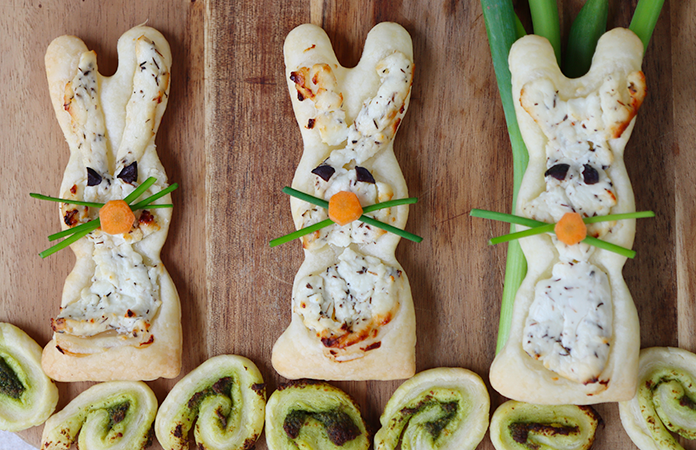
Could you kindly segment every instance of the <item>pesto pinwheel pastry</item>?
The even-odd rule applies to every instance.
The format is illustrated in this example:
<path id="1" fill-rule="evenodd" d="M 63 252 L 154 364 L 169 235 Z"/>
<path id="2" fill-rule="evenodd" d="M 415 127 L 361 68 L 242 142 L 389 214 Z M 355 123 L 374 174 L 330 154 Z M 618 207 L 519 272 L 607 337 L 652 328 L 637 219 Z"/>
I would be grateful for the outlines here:
<path id="1" fill-rule="evenodd" d="M 296 380 L 280 386 L 269 398 L 266 409 L 266 440 L 269 450 L 301 449 L 344 450 L 367 450 L 371 443 L 358 405 L 345 392 L 324 382 L 308 380 Z"/>
<path id="2" fill-rule="evenodd" d="M 688 439 L 696 439 L 696 355 L 685 350 L 667 347 L 655 347 L 641 350 L 638 378 L 638 389 L 634 398 L 619 404 L 620 417 L 625 430 L 635 445 L 642 450 L 674 450 L 683 448 L 672 433 L 676 434 Z"/>
<path id="3" fill-rule="evenodd" d="M 39 425 L 45 421 L 54 410 L 58 400 L 58 390 L 52 380 L 46 376 L 41 367 L 41 347 L 23 331 L 17 327 L 8 323 L 0 323 L 0 430 L 15 432 Z"/>
<path id="4" fill-rule="evenodd" d="M 401 385 L 394 393 L 387 404 L 380 420 L 382 426 L 375 436 L 375 450 L 411 449 L 466 450 L 475 448 L 483 438 L 488 427 L 488 419 L 490 404 L 488 392 L 484 383 L 478 375 L 468 370 L 460 368 L 438 368 L 421 372 Z"/>
<path id="5" fill-rule="evenodd" d="M 568 214 L 585 218 L 635 212 L 633 191 L 623 161 L 624 150 L 634 125 L 637 112 L 646 94 L 645 80 L 641 68 L 644 44 L 632 31 L 618 28 L 605 33 L 599 40 L 589 73 L 579 78 L 568 79 L 560 71 L 552 48 L 546 39 L 531 35 L 518 40 L 511 49 L 509 59 L 516 114 L 529 155 L 529 163 L 520 188 L 516 208 L 517 214 L 545 223 L 557 223 Z M 568 244 L 548 233 L 522 238 L 520 244 L 528 264 L 528 272 L 516 295 L 509 338 L 491 366 L 490 377 L 492 386 L 503 395 L 516 400 L 540 404 L 590 404 L 627 400 L 635 394 L 640 340 L 637 312 L 622 275 L 626 257 L 582 242 Z M 587 226 L 587 236 L 630 249 L 635 235 L 635 219 L 594 223 Z"/>
<path id="6" fill-rule="evenodd" d="M 53 415 L 46 421 L 43 432 L 41 450 L 66 450 L 76 443 L 78 448 L 84 450 L 139 450 L 147 448 L 152 442 L 152 426 L 157 410 L 157 399 L 149 387 L 144 382 L 126 381 L 115 381 L 94 385 L 74 398 L 62 411 Z"/>
<path id="7" fill-rule="evenodd" d="M 156 29 L 139 25 L 123 34 L 118 43 L 119 67 L 112 77 L 104 77 L 98 72 L 96 52 L 88 50 L 83 41 L 73 36 L 59 36 L 49 45 L 45 57 L 48 84 L 54 111 L 70 149 L 70 156 L 60 188 L 59 198 L 86 204 L 60 203 L 60 220 L 64 230 L 52 238 L 66 237 L 56 248 L 71 242 L 77 261 L 64 285 L 60 310 L 51 323 L 54 334 L 44 351 L 42 364 L 47 374 L 59 381 L 152 380 L 161 377 L 173 378 L 180 372 L 182 343 L 179 297 L 175 286 L 159 256 L 167 236 L 172 214 L 169 183 L 155 147 L 155 136 L 167 105 L 170 82 L 171 53 L 167 41 Z M 164 196 L 155 203 L 136 208 L 134 202 L 160 193 Z"/>
<path id="8" fill-rule="evenodd" d="M 253 448 L 263 428 L 266 399 L 264 382 L 261 374 L 253 362 L 244 357 L 232 355 L 221 355 L 209 359 L 179 381 L 170 392 L 160 407 L 155 422 L 155 432 L 159 442 L 165 450 L 183 450 L 189 448 L 189 432 L 195 423 L 194 435 L 197 448 L 212 450 L 232 450 Z"/>
<path id="9" fill-rule="evenodd" d="M 397 379 L 411 377 L 415 371 L 415 316 L 408 278 L 393 254 L 401 236 L 356 219 L 361 213 L 346 222 L 317 205 L 293 197 L 290 203 L 297 230 L 324 223 L 329 218 L 334 222 L 301 237 L 305 259 L 294 280 L 292 292 L 292 322 L 273 347 L 272 366 L 283 376 L 290 379 L 307 378 L 331 380 Z M 414 67 L 410 35 L 395 23 L 381 23 L 369 32 L 359 64 L 350 70 L 339 65 L 327 35 L 320 27 L 307 24 L 296 28 L 287 36 L 284 47 L 287 80 L 293 107 L 304 143 L 304 150 L 291 187 L 334 205 L 340 196 L 359 204 L 357 210 L 380 203 L 409 197 L 407 187 L 393 151 L 394 138 L 409 103 Z M 408 214 L 408 205 L 399 205 L 363 214 L 398 229 L 404 229 Z"/>
<path id="10" fill-rule="evenodd" d="M 589 450 L 594 442 L 596 429 L 603 421 L 596 411 L 591 406 L 559 405 L 537 405 L 514 401 L 508 401 L 500 406 L 491 417 L 490 436 L 494 446 L 498 450 L 523 450 L 536 449 L 573 450 Z"/>

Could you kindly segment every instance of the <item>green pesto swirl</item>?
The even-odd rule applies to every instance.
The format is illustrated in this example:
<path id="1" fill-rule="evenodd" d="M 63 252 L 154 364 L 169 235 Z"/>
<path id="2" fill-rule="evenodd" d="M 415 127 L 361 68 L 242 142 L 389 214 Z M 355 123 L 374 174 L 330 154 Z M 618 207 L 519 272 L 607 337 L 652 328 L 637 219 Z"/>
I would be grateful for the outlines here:
<path id="1" fill-rule="evenodd" d="M 508 401 L 498 408 L 491 419 L 490 434 L 492 442 L 497 450 L 588 450 L 594 442 L 596 429 L 603 420 L 591 406 L 559 405 L 537 405 L 514 401 Z"/>
<path id="2" fill-rule="evenodd" d="M 371 444 L 359 408 L 347 394 L 327 383 L 307 380 L 301 380 L 282 385 L 269 398 L 266 410 L 266 439 L 269 450 L 293 449 L 297 448 L 331 450 L 367 450 Z"/>
<path id="3" fill-rule="evenodd" d="M 412 449 L 456 449 L 460 450 L 474 449 L 482 439 L 488 426 L 489 398 L 485 385 L 478 375 L 465 369 L 457 368 L 439 368 L 421 372 L 401 385 L 390 398 L 380 419 L 382 427 L 375 436 L 375 450 Z"/>
<path id="4" fill-rule="evenodd" d="M 58 401 L 58 391 L 53 381 L 44 374 L 41 365 L 42 348 L 19 328 L 7 323 L 0 323 L 0 429 L 7 431 L 19 431 L 41 424 L 51 415 Z"/>
<path id="5" fill-rule="evenodd" d="M 620 403 L 619 407 L 622 423 L 635 445 L 642 450 L 679 450 L 683 449 L 672 433 L 674 433 L 687 439 L 696 439 L 696 354 L 677 348 L 649 348 L 642 350 L 640 355 L 638 392 L 632 400 Z"/>
<path id="6" fill-rule="evenodd" d="M 155 423 L 155 432 L 158 440 L 165 450 L 184 450 L 189 448 L 189 433 L 195 423 L 194 436 L 197 447 L 209 450 L 232 450 L 252 448 L 262 431 L 264 422 L 264 411 L 266 402 L 264 381 L 261 374 L 255 364 L 247 358 L 234 355 L 221 355 L 209 359 L 179 381 L 170 392 L 160 408 Z"/>
<path id="7" fill-rule="evenodd" d="M 67 450 L 76 442 L 79 449 L 98 450 L 139 450 L 147 448 L 152 442 L 151 428 L 157 409 L 157 399 L 147 385 L 141 382 L 122 381 L 120 382 L 108 382 L 95 385 L 83 392 L 70 402 L 64 409 L 47 420 L 42 435 L 42 450 Z"/>

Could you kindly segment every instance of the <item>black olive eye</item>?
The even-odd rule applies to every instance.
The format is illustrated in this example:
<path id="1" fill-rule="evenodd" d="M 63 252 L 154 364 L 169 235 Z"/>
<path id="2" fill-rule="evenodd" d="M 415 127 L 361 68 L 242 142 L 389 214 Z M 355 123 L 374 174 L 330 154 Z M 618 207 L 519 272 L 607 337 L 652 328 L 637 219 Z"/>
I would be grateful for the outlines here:
<path id="1" fill-rule="evenodd" d="M 361 182 L 365 182 L 373 184 L 375 184 L 375 180 L 374 178 L 368 169 L 364 168 L 365 167 L 356 166 L 355 168 L 357 176 L 357 181 Z"/>
<path id="2" fill-rule="evenodd" d="M 96 186 L 102 183 L 102 179 L 101 175 L 97 173 L 94 169 L 87 167 L 87 185 L 90 186 Z"/>
<path id="3" fill-rule="evenodd" d="M 137 181 L 138 176 L 137 161 L 136 161 L 127 166 L 123 168 L 117 177 L 128 183 L 133 183 Z"/>
<path id="4" fill-rule="evenodd" d="M 592 166 L 588 164 L 584 164 L 584 169 L 582 173 L 585 184 L 590 185 L 595 184 L 599 182 L 599 175 L 596 169 Z"/>
<path id="5" fill-rule="evenodd" d="M 550 176 L 560 181 L 564 180 L 567 174 L 568 170 L 570 166 L 567 164 L 556 164 L 550 168 L 545 172 L 544 176 Z"/>
<path id="6" fill-rule="evenodd" d="M 328 181 L 332 176 L 335 172 L 335 170 L 332 166 L 325 164 L 323 164 L 319 166 L 312 170 L 312 173 L 318 176 L 324 180 L 324 181 Z"/>

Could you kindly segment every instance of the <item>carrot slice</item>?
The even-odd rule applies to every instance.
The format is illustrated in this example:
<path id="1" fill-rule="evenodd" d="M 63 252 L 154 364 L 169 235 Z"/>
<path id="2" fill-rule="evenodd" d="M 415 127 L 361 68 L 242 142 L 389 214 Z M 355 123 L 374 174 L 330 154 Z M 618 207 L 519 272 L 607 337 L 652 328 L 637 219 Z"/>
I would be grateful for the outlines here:
<path id="1" fill-rule="evenodd" d="M 329 218 L 334 222 L 342 226 L 360 218 L 363 212 L 363 210 L 356 194 L 348 191 L 340 191 L 330 198 L 328 210 Z"/>
<path id="2" fill-rule="evenodd" d="M 132 227 L 133 223 L 135 220 L 135 216 L 129 205 L 123 200 L 113 200 L 108 202 L 100 209 L 99 214 L 101 225 L 101 229 L 105 232 L 113 235 L 127 233 Z"/>
<path id="3" fill-rule="evenodd" d="M 568 245 L 574 245 L 585 239 L 587 235 L 587 228 L 580 214 L 575 212 L 565 213 L 565 214 L 554 227 L 554 231 L 558 239 L 562 242 Z"/>

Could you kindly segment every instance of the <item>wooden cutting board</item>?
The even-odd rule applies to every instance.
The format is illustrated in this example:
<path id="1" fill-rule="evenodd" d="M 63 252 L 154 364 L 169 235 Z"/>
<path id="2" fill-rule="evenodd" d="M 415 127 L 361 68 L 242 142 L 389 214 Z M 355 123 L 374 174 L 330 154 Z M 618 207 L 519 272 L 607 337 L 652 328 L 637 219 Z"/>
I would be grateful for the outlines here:
<path id="1" fill-rule="evenodd" d="M 471 207 L 509 211 L 512 189 L 510 147 L 491 63 L 480 3 L 476 1 L 399 0 L 375 2 L 268 0 L 249 2 L 159 0 L 122 4 L 95 1 L 69 2 L 30 0 L 5 4 L 0 19 L 1 76 L 6 83 L 0 145 L 0 205 L 5 212 L 0 217 L 0 319 L 20 326 L 42 345 L 50 339 L 49 319 L 57 314 L 63 283 L 75 260 L 68 250 L 42 260 L 36 254 L 47 246 L 46 236 L 60 228 L 56 206 L 28 198 L 29 191 L 56 194 L 69 153 L 50 106 L 42 58 L 49 41 L 62 34 L 76 34 L 98 53 L 101 73 L 110 74 L 117 68 L 115 41 L 125 30 L 144 21 L 163 32 L 172 46 L 174 62 L 170 102 L 157 138 L 158 150 L 170 179 L 182 185 L 174 195 L 176 210 L 163 256 L 181 295 L 184 339 L 184 374 L 211 356 L 229 352 L 244 355 L 256 362 L 267 381 L 269 395 L 282 380 L 270 365 L 271 346 L 290 321 L 292 280 L 303 259 L 297 242 L 270 249 L 267 241 L 292 230 L 289 201 L 279 190 L 290 183 L 303 148 L 285 83 L 282 46 L 285 35 L 297 25 L 310 21 L 326 29 L 344 66 L 357 64 L 368 29 L 382 21 L 398 21 L 412 34 L 416 67 L 411 104 L 394 146 L 412 196 L 421 199 L 412 209 L 407 229 L 426 238 L 419 245 L 402 240 L 396 255 L 410 278 L 417 317 L 417 367 L 461 366 L 475 371 L 485 379 L 494 356 L 506 247 L 487 247 L 489 237 L 505 233 L 507 226 L 468 217 Z M 696 3 L 667 1 L 644 61 L 649 93 L 626 151 L 626 163 L 634 187 L 637 210 L 655 210 L 657 218 L 638 222 L 636 240 L 637 259 L 628 262 L 623 272 L 640 313 L 642 346 L 671 345 L 695 351 L 696 235 L 696 171 L 695 132 Z M 400 382 L 335 382 L 356 399 L 374 432 L 383 406 Z M 606 425 L 598 434 L 596 449 L 634 449 L 620 424 L 616 404 L 598 406 Z M 609 19 L 611 26 L 628 26 L 636 1 L 611 0 Z M 60 408 L 92 383 L 60 383 Z M 583 1 L 563 0 L 560 14 L 566 32 Z M 176 379 L 150 382 L 161 402 Z M 31 443 L 39 445 L 41 427 L 20 434 Z M 493 408 L 505 400 L 491 390 Z M 493 449 L 487 436 L 478 448 Z M 523 4 L 518 12 L 525 22 L 528 15 Z M 265 450 L 263 436 L 257 448 Z"/>

